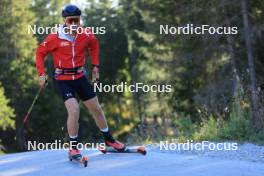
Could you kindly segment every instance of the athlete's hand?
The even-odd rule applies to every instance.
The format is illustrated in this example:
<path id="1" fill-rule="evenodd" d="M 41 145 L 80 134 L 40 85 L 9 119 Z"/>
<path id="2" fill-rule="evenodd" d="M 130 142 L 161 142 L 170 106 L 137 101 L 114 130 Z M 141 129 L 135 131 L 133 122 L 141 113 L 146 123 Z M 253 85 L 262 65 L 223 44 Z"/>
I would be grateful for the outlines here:
<path id="1" fill-rule="evenodd" d="M 92 68 L 92 81 L 93 83 L 97 83 L 99 80 L 99 66 L 93 65 Z"/>
<path id="2" fill-rule="evenodd" d="M 46 84 L 47 86 L 47 80 L 45 75 L 41 75 L 40 77 L 39 75 L 38 83 L 39 81 L 39 86 L 43 88 L 43 86 L 44 88 Z"/>

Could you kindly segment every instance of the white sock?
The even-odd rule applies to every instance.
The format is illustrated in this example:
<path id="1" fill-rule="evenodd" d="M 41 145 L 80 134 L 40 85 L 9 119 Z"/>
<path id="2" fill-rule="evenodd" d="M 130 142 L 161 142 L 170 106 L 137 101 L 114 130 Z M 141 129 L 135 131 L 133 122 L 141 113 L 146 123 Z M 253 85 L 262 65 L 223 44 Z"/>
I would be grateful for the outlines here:
<path id="1" fill-rule="evenodd" d="M 70 138 L 73 139 L 77 138 L 79 136 L 77 135 L 73 136 L 69 135 Z"/>
<path id="2" fill-rule="evenodd" d="M 102 132 L 108 132 L 109 130 L 109 128 L 107 127 L 99 130 Z"/>

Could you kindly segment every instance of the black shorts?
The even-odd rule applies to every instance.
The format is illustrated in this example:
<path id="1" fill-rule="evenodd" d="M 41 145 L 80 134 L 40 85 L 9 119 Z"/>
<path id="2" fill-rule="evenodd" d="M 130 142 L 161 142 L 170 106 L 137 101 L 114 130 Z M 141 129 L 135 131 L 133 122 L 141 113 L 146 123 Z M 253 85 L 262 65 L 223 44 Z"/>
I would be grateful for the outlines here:
<path id="1" fill-rule="evenodd" d="M 96 95 L 94 91 L 93 87 L 89 82 L 85 76 L 75 80 L 56 80 L 59 91 L 64 101 L 64 102 L 70 98 L 76 98 L 76 93 L 82 101 L 85 101 L 95 97 Z"/>

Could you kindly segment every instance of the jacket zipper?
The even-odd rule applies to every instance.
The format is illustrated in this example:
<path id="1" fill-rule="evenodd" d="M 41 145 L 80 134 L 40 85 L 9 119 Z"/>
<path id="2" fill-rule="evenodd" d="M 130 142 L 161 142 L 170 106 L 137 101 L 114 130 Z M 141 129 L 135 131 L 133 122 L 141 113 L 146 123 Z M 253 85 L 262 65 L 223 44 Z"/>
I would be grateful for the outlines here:
<path id="1" fill-rule="evenodd" d="M 74 58 L 75 54 L 74 45 L 75 47 L 75 42 L 77 38 L 77 33 L 76 36 L 73 41 L 72 44 L 72 64 L 74 69 L 75 67 Z M 73 74 L 72 77 L 73 81 L 75 78 L 75 77 Z"/>

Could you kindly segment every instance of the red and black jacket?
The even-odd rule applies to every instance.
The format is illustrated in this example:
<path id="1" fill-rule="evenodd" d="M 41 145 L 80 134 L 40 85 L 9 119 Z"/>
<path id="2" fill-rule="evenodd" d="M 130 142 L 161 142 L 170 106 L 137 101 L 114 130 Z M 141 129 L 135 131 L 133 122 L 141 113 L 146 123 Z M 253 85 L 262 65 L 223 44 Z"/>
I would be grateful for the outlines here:
<path id="1" fill-rule="evenodd" d="M 91 63 L 94 65 L 99 65 L 99 44 L 98 40 L 92 33 L 89 29 L 81 28 L 84 32 L 77 33 L 75 37 L 71 40 L 63 33 L 61 29 L 56 33 L 52 33 L 48 35 L 45 39 L 38 47 L 36 51 L 36 67 L 39 75 L 46 75 L 45 66 L 44 67 L 45 58 L 50 52 L 53 56 L 54 68 L 71 69 L 81 67 L 85 65 L 86 54 L 88 50 L 91 58 Z M 61 80 L 74 80 L 81 77 L 85 74 L 84 73 L 73 75 L 65 75 L 63 74 L 56 77 L 56 79 Z"/>

